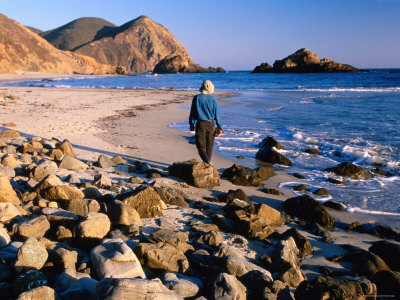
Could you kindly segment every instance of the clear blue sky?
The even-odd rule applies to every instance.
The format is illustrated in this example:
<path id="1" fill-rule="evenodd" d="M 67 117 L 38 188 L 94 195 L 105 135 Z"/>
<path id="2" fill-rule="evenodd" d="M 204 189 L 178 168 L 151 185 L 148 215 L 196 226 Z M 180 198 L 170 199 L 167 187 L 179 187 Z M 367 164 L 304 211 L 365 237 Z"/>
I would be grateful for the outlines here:
<path id="1" fill-rule="evenodd" d="M 400 0 L 176 0 L 20 0 L 0 0 L 0 12 L 9 17 L 23 24 L 43 30 L 53 29 L 81 17 L 98 17 L 103 18 L 117 25 L 121 25 L 141 15 L 146 15 L 169 29 L 188 51 L 195 62 L 203 66 L 221 66 L 229 70 L 248 70 L 263 62 L 273 63 L 276 59 L 281 59 L 301 48 L 306 48 L 314 52 L 321 58 L 328 58 L 361 68 L 400 67 Z"/>

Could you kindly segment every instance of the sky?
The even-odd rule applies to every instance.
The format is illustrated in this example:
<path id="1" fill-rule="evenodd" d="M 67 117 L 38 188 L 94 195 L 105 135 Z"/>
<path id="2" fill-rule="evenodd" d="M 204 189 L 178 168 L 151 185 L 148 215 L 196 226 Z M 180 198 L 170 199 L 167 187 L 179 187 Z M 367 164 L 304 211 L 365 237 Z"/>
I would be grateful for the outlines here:
<path id="1" fill-rule="evenodd" d="M 81 17 L 99 17 L 119 26 L 136 18 L 141 15 L 145 15 L 166 27 L 188 51 L 193 60 L 204 67 L 212 66 L 216 67 L 220 66 L 228 70 L 251 70 L 262 62 L 273 64 L 275 60 L 282 59 L 303 47 L 315 53 L 321 58 L 328 58 L 360 68 L 400 68 L 400 0 L 78 0 L 0 0 L 0 13 L 24 25 L 35 27 L 44 31 L 56 28 Z"/>

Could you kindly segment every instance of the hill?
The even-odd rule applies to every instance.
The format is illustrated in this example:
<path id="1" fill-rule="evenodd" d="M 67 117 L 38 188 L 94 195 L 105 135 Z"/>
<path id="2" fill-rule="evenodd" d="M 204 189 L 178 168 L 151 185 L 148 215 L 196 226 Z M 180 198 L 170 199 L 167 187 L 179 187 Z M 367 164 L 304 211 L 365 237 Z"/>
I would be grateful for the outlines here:
<path id="1" fill-rule="evenodd" d="M 35 33 L 40 35 L 43 31 L 39 29 L 32 27 L 28 26 L 24 26 L 29 29 Z"/>
<path id="2" fill-rule="evenodd" d="M 360 70 L 352 66 L 346 64 L 342 64 L 326 58 L 320 60 L 316 54 L 304 48 L 302 48 L 285 58 L 281 60 L 276 60 L 271 68 L 266 62 L 258 66 L 253 70 L 253 73 L 312 73 L 347 72 L 359 72 Z"/>
<path id="3" fill-rule="evenodd" d="M 186 50 L 178 41 L 167 28 L 145 16 L 141 16 L 118 27 L 102 19 L 90 18 L 79 19 L 46 33 L 41 35 L 55 46 L 59 48 L 63 45 L 71 45 L 67 47 L 77 53 L 93 57 L 98 61 L 102 63 L 125 67 L 129 73 L 137 73 L 152 72 L 158 64 L 157 73 L 164 73 L 187 72 L 206 72 L 225 71 L 222 69 L 204 68 L 194 63 Z M 82 44 L 77 46 L 78 42 Z M 79 30 L 75 29 L 79 26 Z"/>
<path id="4" fill-rule="evenodd" d="M 71 51 L 78 47 L 88 43 L 96 39 L 98 34 L 101 35 L 106 34 L 109 30 L 113 29 L 117 26 L 103 19 L 99 18 L 85 17 L 73 21 L 67 24 L 55 29 L 43 32 L 39 35 L 41 36 L 58 49 Z"/>
<path id="5" fill-rule="evenodd" d="M 20 71 L 49 72 L 54 73 L 65 73 L 70 74 L 74 73 L 97 74 L 116 74 L 117 68 L 110 65 L 105 65 L 98 62 L 93 58 L 57 49 L 31 30 L 0 13 L 0 73 L 14 73 Z"/>

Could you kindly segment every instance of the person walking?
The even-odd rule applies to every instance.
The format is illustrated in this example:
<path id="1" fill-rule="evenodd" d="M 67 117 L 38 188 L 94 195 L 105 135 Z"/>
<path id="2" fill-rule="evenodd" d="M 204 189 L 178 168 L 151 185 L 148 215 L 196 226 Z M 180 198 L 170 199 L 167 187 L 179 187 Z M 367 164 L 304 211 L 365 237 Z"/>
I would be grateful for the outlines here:
<path id="1" fill-rule="evenodd" d="M 210 163 L 211 159 L 215 135 L 220 137 L 223 133 L 222 129 L 220 111 L 218 101 L 212 94 L 214 93 L 214 86 L 210 80 L 205 80 L 202 84 L 199 90 L 201 93 L 193 97 L 189 118 L 190 130 L 195 132 L 197 150 L 203 162 Z M 214 120 L 216 124 L 215 128 Z"/>

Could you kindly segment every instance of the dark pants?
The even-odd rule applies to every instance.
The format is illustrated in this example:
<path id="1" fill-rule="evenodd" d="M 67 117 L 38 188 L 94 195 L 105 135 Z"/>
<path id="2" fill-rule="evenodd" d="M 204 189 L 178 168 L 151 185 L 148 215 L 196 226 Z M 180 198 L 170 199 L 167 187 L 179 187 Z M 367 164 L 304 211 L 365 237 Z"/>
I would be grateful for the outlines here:
<path id="1" fill-rule="evenodd" d="M 203 162 L 209 163 L 211 161 L 213 145 L 214 145 L 215 129 L 214 122 L 211 120 L 207 121 L 197 121 L 196 126 L 196 133 L 195 131 L 196 139 L 196 145 L 200 156 Z"/>

